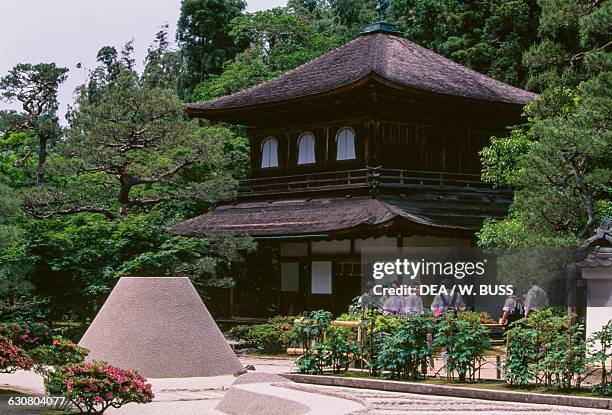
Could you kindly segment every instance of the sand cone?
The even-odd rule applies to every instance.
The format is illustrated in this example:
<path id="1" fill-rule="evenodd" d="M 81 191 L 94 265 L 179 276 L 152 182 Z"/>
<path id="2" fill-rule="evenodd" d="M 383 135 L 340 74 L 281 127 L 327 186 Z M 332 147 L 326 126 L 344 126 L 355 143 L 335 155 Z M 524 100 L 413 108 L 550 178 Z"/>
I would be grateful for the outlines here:
<path id="1" fill-rule="evenodd" d="M 144 376 L 154 378 L 183 377 L 204 377 L 244 373 L 243 367 L 233 352 L 188 278 L 180 277 L 125 277 L 120 279 L 79 343 L 90 350 L 90 359 L 106 361 L 116 366 L 127 369 L 138 369 Z"/>

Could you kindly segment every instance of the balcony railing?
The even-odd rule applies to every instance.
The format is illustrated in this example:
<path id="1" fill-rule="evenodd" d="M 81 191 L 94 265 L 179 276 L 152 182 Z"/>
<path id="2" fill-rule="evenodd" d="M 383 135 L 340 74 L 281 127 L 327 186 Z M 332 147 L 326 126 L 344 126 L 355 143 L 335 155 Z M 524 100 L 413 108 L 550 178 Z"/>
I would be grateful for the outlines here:
<path id="1" fill-rule="evenodd" d="M 378 167 L 369 167 L 361 169 L 316 173 L 243 180 L 239 184 L 239 197 L 273 195 L 291 193 L 304 193 L 351 189 L 368 189 L 372 192 L 376 192 L 380 189 L 435 189 L 464 190 L 480 192 L 489 192 L 493 190 L 490 185 L 481 181 L 479 174 L 472 174 L 394 169 L 389 169 Z"/>

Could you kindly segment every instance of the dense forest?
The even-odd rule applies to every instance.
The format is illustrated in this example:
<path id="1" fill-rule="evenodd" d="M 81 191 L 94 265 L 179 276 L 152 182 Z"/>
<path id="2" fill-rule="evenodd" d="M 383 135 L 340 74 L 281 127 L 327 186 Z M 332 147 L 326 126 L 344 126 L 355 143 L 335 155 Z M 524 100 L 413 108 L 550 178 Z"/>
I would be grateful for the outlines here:
<path id="1" fill-rule="evenodd" d="M 539 98 L 524 108 L 527 123 L 508 127 L 507 137 L 492 137 L 490 145 L 481 152 L 483 179 L 497 186 L 513 189 L 515 197 L 507 218 L 497 221 L 487 220 L 478 235 L 481 246 L 572 246 L 589 237 L 603 219 L 612 217 L 612 136 L 610 128 L 612 109 L 612 0 L 289 0 L 287 7 L 248 13 L 243 0 L 183 0 L 175 36 L 164 26 L 153 36 L 141 73 L 136 70 L 132 44 L 106 46 L 97 51 L 98 67 L 88 72 L 88 80 L 78 88 L 64 124 L 58 118 L 57 89 L 71 73 L 53 63 L 17 63 L 8 73 L 0 74 L 0 96 L 5 102 L 18 103 L 21 110 L 0 110 L 0 318 L 52 321 L 86 321 L 93 316 L 120 275 L 187 275 L 204 295 L 209 287 L 225 287 L 233 284 L 225 270 L 244 250 L 255 249 L 252 240 L 220 234 L 204 238 L 174 237 L 168 230 L 176 221 L 206 212 L 219 202 L 233 199 L 237 181 L 247 175 L 249 153 L 244 131 L 234 126 L 212 125 L 185 117 L 183 103 L 219 97 L 272 78 L 352 39 L 365 25 L 381 19 L 396 25 L 409 39 L 493 78 L 539 93 Z"/>

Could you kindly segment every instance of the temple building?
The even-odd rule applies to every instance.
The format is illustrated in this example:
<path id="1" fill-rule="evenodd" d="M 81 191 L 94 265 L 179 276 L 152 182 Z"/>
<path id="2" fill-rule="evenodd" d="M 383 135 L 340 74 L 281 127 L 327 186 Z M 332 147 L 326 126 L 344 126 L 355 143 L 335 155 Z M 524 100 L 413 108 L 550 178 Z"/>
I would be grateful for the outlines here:
<path id="1" fill-rule="evenodd" d="M 344 312 L 352 299 L 360 293 L 360 252 L 364 247 L 377 246 L 388 247 L 473 246 L 484 218 L 503 218 L 511 201 L 511 192 L 481 182 L 479 152 L 493 136 L 508 135 L 506 127 L 524 122 L 521 108 L 536 95 L 489 78 L 407 40 L 392 25 L 377 23 L 368 27 L 353 40 L 278 77 L 236 93 L 209 101 L 187 105 L 189 116 L 247 126 L 251 153 L 251 177 L 240 184 L 237 200 L 183 223 L 176 232 L 185 235 L 204 235 L 217 230 L 249 235 L 258 241 L 259 250 L 235 269 L 236 287 L 228 292 L 228 305 L 222 314 L 235 317 L 259 317 L 324 308 L 338 314 Z"/>

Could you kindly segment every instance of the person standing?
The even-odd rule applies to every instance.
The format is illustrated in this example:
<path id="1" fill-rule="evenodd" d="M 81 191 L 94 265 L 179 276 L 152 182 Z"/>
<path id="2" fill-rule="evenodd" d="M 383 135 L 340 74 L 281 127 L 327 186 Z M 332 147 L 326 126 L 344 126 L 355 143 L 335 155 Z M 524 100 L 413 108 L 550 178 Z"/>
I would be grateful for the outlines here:
<path id="1" fill-rule="evenodd" d="M 442 292 L 435 296 L 431 306 L 434 317 L 438 317 L 447 311 L 451 310 L 458 311 L 456 310 L 463 311 L 466 309 L 466 305 L 462 297 L 458 291 L 453 289 L 453 285 L 451 280 L 447 278 L 442 281 L 441 286 L 445 288 L 446 293 Z"/>

